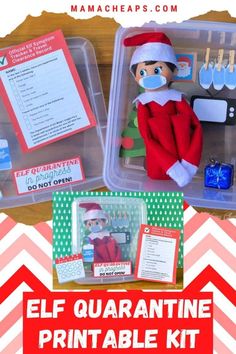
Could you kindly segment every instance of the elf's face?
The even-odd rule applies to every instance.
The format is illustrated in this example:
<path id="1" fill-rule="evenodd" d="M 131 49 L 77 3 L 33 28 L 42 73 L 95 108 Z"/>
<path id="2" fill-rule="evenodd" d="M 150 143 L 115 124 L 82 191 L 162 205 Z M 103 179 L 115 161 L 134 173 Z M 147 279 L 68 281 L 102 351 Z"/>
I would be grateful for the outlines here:
<path id="1" fill-rule="evenodd" d="M 165 62 L 158 62 L 150 64 L 147 62 L 142 62 L 137 65 L 137 67 L 135 75 L 135 79 L 138 84 L 146 90 L 144 91 L 156 91 L 167 88 L 169 84 L 173 79 L 174 74 Z"/>
<path id="2" fill-rule="evenodd" d="M 86 228 L 91 232 L 94 233 L 102 231 L 106 226 L 106 224 L 107 224 L 105 219 L 89 219 L 91 220 L 87 220 L 85 223 Z"/>

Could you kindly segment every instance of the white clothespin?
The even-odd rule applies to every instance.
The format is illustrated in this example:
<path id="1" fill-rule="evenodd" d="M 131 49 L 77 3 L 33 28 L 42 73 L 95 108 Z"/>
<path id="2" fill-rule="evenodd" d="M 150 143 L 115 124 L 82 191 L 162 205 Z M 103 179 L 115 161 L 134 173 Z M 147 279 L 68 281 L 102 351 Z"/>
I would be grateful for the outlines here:
<path id="1" fill-rule="evenodd" d="M 229 71 L 232 73 L 234 71 L 235 55 L 235 50 L 230 50 L 229 53 Z"/>
<path id="2" fill-rule="evenodd" d="M 208 67 L 210 58 L 210 48 L 208 48 L 206 49 L 205 62 L 205 68 L 207 71 Z"/>
<path id="3" fill-rule="evenodd" d="M 224 53 L 224 49 L 219 49 L 217 61 L 217 71 L 221 71 L 222 64 L 223 60 Z"/>

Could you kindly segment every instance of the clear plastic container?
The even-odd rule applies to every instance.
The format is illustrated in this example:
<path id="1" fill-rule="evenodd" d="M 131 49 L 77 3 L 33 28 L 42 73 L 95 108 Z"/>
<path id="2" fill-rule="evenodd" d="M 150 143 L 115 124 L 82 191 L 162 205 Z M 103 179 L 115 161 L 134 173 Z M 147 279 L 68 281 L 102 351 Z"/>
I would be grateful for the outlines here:
<path id="1" fill-rule="evenodd" d="M 133 273 L 135 265 L 140 225 L 147 223 L 147 208 L 145 203 L 141 198 L 104 197 L 98 196 L 96 197 L 83 197 L 75 199 L 72 204 L 72 254 L 82 253 L 84 257 L 85 274 L 85 278 L 78 279 L 78 283 L 85 284 L 116 283 L 135 281 Z M 87 249 L 89 245 L 91 249 L 91 243 L 87 242 L 87 238 L 95 236 L 100 238 L 99 233 L 92 233 L 86 228 L 84 220 L 85 209 L 78 206 L 82 203 L 94 203 L 99 204 L 106 219 L 106 225 L 104 228 L 104 234 L 111 236 L 115 241 L 121 253 L 121 262 L 131 262 L 131 275 L 96 277 L 94 277 L 92 269 L 93 262 L 86 262 L 86 257 L 91 255 L 90 250 Z M 95 219 L 94 213 L 91 219 Z M 94 251 L 96 247 L 96 243 L 95 242 Z M 106 249 L 102 253 L 104 258 L 104 253 Z"/>
<path id="2" fill-rule="evenodd" d="M 94 49 L 91 43 L 87 40 L 83 38 L 75 37 L 66 40 L 82 82 L 91 106 L 96 118 L 97 123 L 96 127 L 92 128 L 29 153 L 23 153 L 21 149 L 8 115 L 0 97 L 0 137 L 8 140 L 12 161 L 13 169 L 18 170 L 68 159 L 80 156 L 85 175 L 85 181 L 73 184 L 34 192 L 24 195 L 17 195 L 16 188 L 13 179 L 12 170 L 6 171 L 0 171 L 0 190 L 4 196 L 0 200 L 0 208 L 7 208 L 42 202 L 52 199 L 52 193 L 55 189 L 63 191 L 84 190 L 89 190 L 101 187 L 104 185 L 102 173 L 104 154 L 104 143 L 107 120 L 107 115 L 99 74 Z"/>
<path id="3" fill-rule="evenodd" d="M 197 52 L 197 74 L 204 61 L 206 48 L 211 47 L 211 58 L 217 58 L 219 48 L 224 48 L 225 52 L 224 58 L 228 60 L 229 50 L 235 49 L 236 41 L 236 24 L 193 21 L 189 21 L 178 24 L 174 23 L 165 25 L 151 23 L 140 28 L 121 28 L 116 32 L 112 77 L 110 95 L 104 171 L 104 179 L 107 186 L 114 191 L 122 191 L 126 190 L 135 191 L 167 191 L 180 190 L 173 181 L 155 181 L 148 178 L 144 167 L 144 157 L 120 157 L 121 135 L 127 124 L 129 115 L 132 110 L 132 102 L 138 94 L 138 87 L 129 71 L 129 64 L 134 48 L 124 47 L 123 42 L 124 38 L 143 32 L 162 31 L 168 35 L 177 53 Z M 210 157 L 215 157 L 221 162 L 230 163 L 235 166 L 236 158 L 236 125 L 228 125 L 213 123 L 203 123 L 204 139 L 203 155 L 198 173 L 189 185 L 181 189 L 184 193 L 186 199 L 191 205 L 211 208 L 236 209 L 236 185 L 227 190 L 204 188 L 204 168 Z M 175 82 L 172 87 L 184 92 L 189 102 L 193 95 L 210 96 L 205 90 L 199 86 L 198 77 L 195 82 Z M 236 90 L 225 89 L 217 93 L 216 98 L 231 99 L 236 112 Z"/>

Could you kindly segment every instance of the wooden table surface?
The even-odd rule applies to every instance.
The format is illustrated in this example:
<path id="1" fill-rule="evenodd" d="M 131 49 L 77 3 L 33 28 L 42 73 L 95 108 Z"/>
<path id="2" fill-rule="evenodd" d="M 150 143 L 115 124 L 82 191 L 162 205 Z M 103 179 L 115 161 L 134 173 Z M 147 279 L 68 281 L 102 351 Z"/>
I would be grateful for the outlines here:
<path id="1" fill-rule="evenodd" d="M 115 33 L 119 26 L 114 20 L 97 17 L 87 20 L 75 20 L 69 16 L 64 14 L 56 14 L 44 12 L 40 17 L 36 17 L 28 16 L 24 22 L 15 30 L 9 35 L 4 38 L 0 39 L 0 48 L 20 43 L 25 41 L 61 28 L 65 36 L 80 36 L 89 39 L 95 48 L 106 103 L 108 102 L 109 90 L 113 52 L 113 46 Z M 35 224 L 42 221 L 46 221 L 52 219 L 52 207 L 50 201 L 45 203 L 37 204 L 13 209 L 1 210 L 18 222 L 22 222 L 28 224 Z M 195 18 L 201 20 L 232 22 L 236 22 L 236 18 L 231 18 L 227 12 L 212 12 Z M 204 210 L 210 212 L 222 218 L 236 217 L 236 211 L 208 210 Z M 126 288 L 153 288 L 153 283 L 139 282 L 137 283 L 132 283 Z M 182 279 L 179 279 L 178 286 L 181 286 Z"/>

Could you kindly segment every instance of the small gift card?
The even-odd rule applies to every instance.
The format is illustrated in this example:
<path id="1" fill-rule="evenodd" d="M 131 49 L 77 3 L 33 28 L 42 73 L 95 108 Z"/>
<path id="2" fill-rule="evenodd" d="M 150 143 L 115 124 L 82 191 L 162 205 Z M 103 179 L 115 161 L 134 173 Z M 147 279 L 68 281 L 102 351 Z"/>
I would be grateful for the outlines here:
<path id="1" fill-rule="evenodd" d="M 176 230 L 146 225 L 141 225 L 140 234 L 138 245 L 137 258 L 135 270 L 135 278 L 145 280 L 157 282 L 162 282 L 174 284 L 176 283 L 176 274 L 178 257 L 180 230 Z"/>
<path id="2" fill-rule="evenodd" d="M 0 85 L 0 94 L 7 110 L 22 148 L 26 152 L 34 150 L 92 127 L 96 125 L 96 121 L 72 57 L 65 40 L 60 30 L 7 49 L 0 52 L 0 72 L 1 76 Z"/>
<path id="3" fill-rule="evenodd" d="M 8 143 L 6 139 L 0 139 L 0 171 L 9 170 L 13 167 L 12 166 L 10 154 Z"/>
<path id="4" fill-rule="evenodd" d="M 57 258 L 55 262 L 56 262 L 56 269 L 59 283 L 63 283 L 72 281 L 86 277 L 85 276 L 84 266 L 83 264 L 82 255 L 80 254 L 76 254 L 74 255 L 68 256 L 61 258 Z"/>

